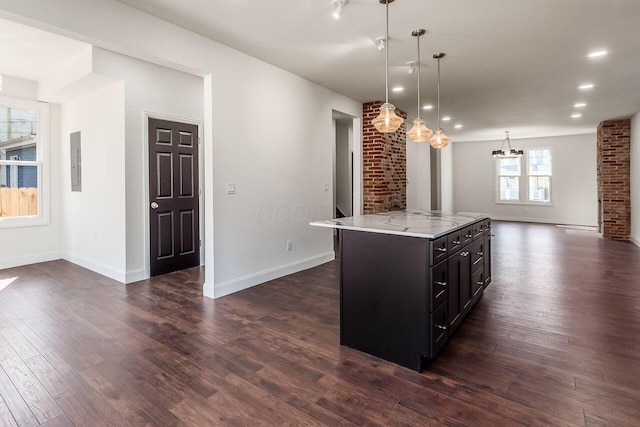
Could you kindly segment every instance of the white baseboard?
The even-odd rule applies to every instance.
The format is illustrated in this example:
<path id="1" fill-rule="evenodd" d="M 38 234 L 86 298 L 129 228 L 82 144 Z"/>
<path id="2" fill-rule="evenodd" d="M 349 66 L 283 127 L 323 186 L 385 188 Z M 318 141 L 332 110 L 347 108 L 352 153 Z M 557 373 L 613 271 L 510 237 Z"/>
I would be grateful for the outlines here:
<path id="1" fill-rule="evenodd" d="M 206 284 L 203 287 L 203 294 L 208 297 L 213 298 L 219 298 L 251 287 L 256 285 L 320 265 L 335 260 L 335 251 L 329 252 L 266 270 L 218 284 L 212 287 Z"/>
<path id="2" fill-rule="evenodd" d="M 147 274 L 146 269 L 142 268 L 142 269 L 133 270 L 129 271 L 126 272 L 126 279 L 125 283 L 128 284 L 148 279 L 149 275 Z"/>
<path id="3" fill-rule="evenodd" d="M 54 251 L 52 252 L 47 252 L 14 257 L 11 257 L 0 259 L 0 269 L 4 269 L 43 262 L 46 262 L 61 259 L 62 257 L 62 253 L 58 251 Z"/>
<path id="4" fill-rule="evenodd" d="M 560 220 L 556 219 L 545 219 L 537 217 L 508 216 L 491 214 L 486 214 L 493 220 L 503 221 L 522 222 L 526 222 L 537 223 L 566 225 L 585 226 L 597 227 L 597 223 L 592 224 L 573 221 Z"/>
<path id="5" fill-rule="evenodd" d="M 635 244 L 635 245 L 640 247 L 640 239 L 636 238 L 631 236 L 630 239 L 631 242 Z"/>
<path id="6" fill-rule="evenodd" d="M 72 254 L 68 252 L 63 252 L 63 258 L 68 261 L 88 269 L 117 281 L 124 284 L 126 279 L 126 272 L 114 269 L 109 266 L 89 260 L 85 258 Z"/>

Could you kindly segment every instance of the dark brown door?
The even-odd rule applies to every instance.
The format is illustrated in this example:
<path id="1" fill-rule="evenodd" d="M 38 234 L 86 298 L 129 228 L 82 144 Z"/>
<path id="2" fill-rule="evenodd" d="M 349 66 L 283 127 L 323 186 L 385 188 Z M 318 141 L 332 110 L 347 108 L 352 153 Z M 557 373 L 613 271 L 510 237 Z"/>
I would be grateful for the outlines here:
<path id="1" fill-rule="evenodd" d="M 200 265 L 199 215 L 198 134 L 198 126 L 150 118 L 148 125 L 149 140 L 150 238 L 150 274 L 153 276 Z"/>

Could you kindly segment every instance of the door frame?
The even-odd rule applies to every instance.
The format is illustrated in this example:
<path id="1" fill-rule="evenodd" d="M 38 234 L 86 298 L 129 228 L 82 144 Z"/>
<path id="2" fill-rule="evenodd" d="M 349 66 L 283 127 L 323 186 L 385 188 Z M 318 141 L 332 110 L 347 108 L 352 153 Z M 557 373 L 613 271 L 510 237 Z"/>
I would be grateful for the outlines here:
<path id="1" fill-rule="evenodd" d="M 149 119 L 157 119 L 195 125 L 198 127 L 198 137 L 199 191 L 198 203 L 199 205 L 199 239 L 201 243 L 200 248 L 200 266 L 204 265 L 205 256 L 204 211 L 204 198 L 205 190 L 203 145 L 202 141 L 203 133 L 203 124 L 201 120 L 197 120 L 147 111 L 143 111 L 143 149 L 143 182 L 144 195 L 143 199 L 144 225 L 144 261 L 145 279 L 150 278 L 150 219 L 148 207 L 150 203 L 149 191 L 149 128 L 148 130 Z"/>

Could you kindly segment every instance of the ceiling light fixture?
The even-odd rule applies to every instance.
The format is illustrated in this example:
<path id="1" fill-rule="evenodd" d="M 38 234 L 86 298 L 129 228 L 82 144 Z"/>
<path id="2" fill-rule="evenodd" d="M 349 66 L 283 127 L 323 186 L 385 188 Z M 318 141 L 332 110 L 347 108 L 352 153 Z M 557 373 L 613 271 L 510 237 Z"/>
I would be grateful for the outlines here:
<path id="1" fill-rule="evenodd" d="M 402 125 L 403 119 L 395 114 L 395 105 L 389 103 L 389 68 L 388 64 L 389 52 L 389 46 L 386 46 L 385 53 L 385 79 L 386 97 L 385 102 L 380 108 L 380 112 L 379 116 L 372 120 L 372 123 L 377 130 L 382 133 L 394 133 Z M 385 5 L 386 15 L 386 35 L 385 39 L 389 41 L 389 4 L 395 0 L 379 0 L 380 3 Z"/>
<path id="2" fill-rule="evenodd" d="M 437 95 L 437 103 L 438 127 L 436 131 L 433 135 L 429 142 L 432 147 L 437 149 L 446 147 L 449 143 L 450 139 L 444 132 L 440 125 L 440 82 L 441 78 L 440 61 L 445 55 L 444 53 L 433 54 L 433 58 L 437 60 L 438 64 L 438 72 Z"/>
<path id="3" fill-rule="evenodd" d="M 407 63 L 408 68 L 408 72 L 409 74 L 413 74 L 415 71 L 417 66 L 417 62 L 415 61 L 411 61 Z"/>
<path id="4" fill-rule="evenodd" d="M 420 69 L 420 37 L 426 33 L 426 30 L 422 29 L 417 29 L 410 34 L 415 37 L 416 37 L 417 41 L 418 58 L 417 63 L 417 117 L 413 122 L 413 126 L 406 134 L 409 139 L 414 142 L 423 142 L 428 140 L 433 135 L 433 131 L 426 126 L 424 121 L 420 116 L 420 107 L 421 103 L 420 98 L 420 80 L 421 76 Z"/>
<path id="5" fill-rule="evenodd" d="M 606 56 L 608 53 L 608 51 L 604 50 L 600 50 L 598 51 L 594 51 L 588 54 L 588 57 L 591 58 L 596 58 Z"/>
<path id="6" fill-rule="evenodd" d="M 346 3 L 346 0 L 332 0 L 331 5 L 332 10 L 332 14 L 335 19 L 340 19 L 341 16 L 343 12 L 344 7 Z"/>
<path id="7" fill-rule="evenodd" d="M 578 103 L 574 104 L 574 107 L 577 108 L 582 108 L 586 107 L 587 104 L 585 103 Z"/>
<path id="8" fill-rule="evenodd" d="M 502 143 L 502 144 L 499 150 L 493 150 L 491 155 L 495 158 L 518 158 L 524 156 L 524 151 L 515 149 L 511 147 L 510 137 L 509 135 L 510 131 L 505 131 L 506 136 Z M 509 150 L 508 153 L 504 151 L 504 147 L 505 143 L 506 143 Z"/>
<path id="9" fill-rule="evenodd" d="M 376 48 L 380 51 L 384 50 L 386 48 L 386 44 L 387 38 L 383 37 L 379 37 L 375 39 L 376 44 Z"/>
<path id="10" fill-rule="evenodd" d="M 581 90 L 588 90 L 594 88 L 594 84 L 590 83 L 585 83 L 587 84 L 583 84 L 578 87 Z"/>

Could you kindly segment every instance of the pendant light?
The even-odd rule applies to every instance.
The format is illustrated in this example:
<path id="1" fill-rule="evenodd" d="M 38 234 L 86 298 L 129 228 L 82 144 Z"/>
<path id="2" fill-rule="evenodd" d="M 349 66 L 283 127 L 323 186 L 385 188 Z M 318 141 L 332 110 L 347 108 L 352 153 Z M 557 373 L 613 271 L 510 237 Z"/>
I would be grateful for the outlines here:
<path id="1" fill-rule="evenodd" d="M 388 12 L 389 4 L 395 0 L 379 0 L 380 3 L 385 5 L 386 9 L 386 30 L 385 67 L 385 77 L 386 95 L 385 102 L 380 108 L 380 115 L 371 121 L 373 125 L 380 133 L 394 133 L 402 125 L 403 119 L 395 114 L 395 105 L 389 103 L 389 69 L 388 65 L 389 49 L 389 14 Z"/>
<path id="2" fill-rule="evenodd" d="M 510 131 L 505 131 L 506 136 L 502 143 L 502 144 L 499 150 L 493 150 L 491 155 L 495 158 L 518 158 L 524 156 L 524 151 L 515 149 L 511 147 L 511 144 L 509 135 Z M 509 152 L 505 152 L 503 148 L 506 142 Z"/>
<path id="3" fill-rule="evenodd" d="M 440 67 L 440 60 L 446 55 L 444 53 L 433 54 L 433 58 L 438 60 L 438 73 L 437 96 L 437 105 L 438 123 L 438 127 L 436 131 L 433 135 L 429 142 L 432 147 L 437 149 L 446 147 L 449 143 L 450 139 L 444 132 L 440 125 L 440 74 L 441 76 Z"/>
<path id="4" fill-rule="evenodd" d="M 421 107 L 420 92 L 420 37 L 426 33 L 425 29 L 417 29 L 411 33 L 417 40 L 418 58 L 416 66 L 418 71 L 417 76 L 418 80 L 417 87 L 417 117 L 413 122 L 412 128 L 406 133 L 409 139 L 414 142 L 423 142 L 428 140 L 433 135 L 433 131 L 426 126 L 424 121 L 420 116 Z"/>

